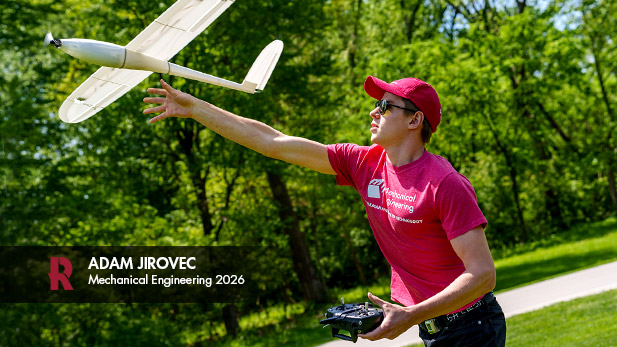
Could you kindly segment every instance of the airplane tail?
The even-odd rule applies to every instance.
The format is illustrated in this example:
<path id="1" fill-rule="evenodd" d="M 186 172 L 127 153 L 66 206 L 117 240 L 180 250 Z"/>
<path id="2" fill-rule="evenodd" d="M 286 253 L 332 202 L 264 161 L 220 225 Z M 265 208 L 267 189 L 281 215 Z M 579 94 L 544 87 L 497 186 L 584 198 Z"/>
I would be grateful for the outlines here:
<path id="1" fill-rule="evenodd" d="M 197 71 L 171 63 L 167 63 L 169 68 L 168 74 L 204 82 L 248 93 L 259 93 L 264 89 L 276 65 L 282 52 L 283 46 L 283 42 L 279 40 L 275 40 L 264 48 L 251 67 L 244 80 L 241 84 Z"/>
<path id="2" fill-rule="evenodd" d="M 255 61 L 249 71 L 242 84 L 244 88 L 257 92 L 261 92 L 265 87 L 278 61 L 284 46 L 282 41 L 278 40 L 275 40 L 265 47 Z"/>

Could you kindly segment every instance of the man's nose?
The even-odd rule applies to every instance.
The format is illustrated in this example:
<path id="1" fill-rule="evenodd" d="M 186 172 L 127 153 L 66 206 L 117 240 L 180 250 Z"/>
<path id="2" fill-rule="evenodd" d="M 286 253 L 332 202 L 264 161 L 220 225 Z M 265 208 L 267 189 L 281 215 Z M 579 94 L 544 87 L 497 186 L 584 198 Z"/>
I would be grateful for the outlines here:
<path id="1" fill-rule="evenodd" d="M 374 119 L 376 119 L 380 118 L 381 114 L 380 115 L 379 109 L 380 108 L 376 107 L 370 112 L 370 116 Z"/>

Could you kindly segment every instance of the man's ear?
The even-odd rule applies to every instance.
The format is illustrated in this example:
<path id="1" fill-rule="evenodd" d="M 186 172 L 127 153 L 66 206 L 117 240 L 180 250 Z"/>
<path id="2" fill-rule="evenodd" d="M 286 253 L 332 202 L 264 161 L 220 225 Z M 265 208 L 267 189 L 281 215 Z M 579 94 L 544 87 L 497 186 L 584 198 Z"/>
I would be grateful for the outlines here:
<path id="1" fill-rule="evenodd" d="M 412 130 L 415 129 L 420 128 L 424 120 L 424 116 L 423 112 L 419 111 L 410 116 L 408 125 L 408 129 Z"/>

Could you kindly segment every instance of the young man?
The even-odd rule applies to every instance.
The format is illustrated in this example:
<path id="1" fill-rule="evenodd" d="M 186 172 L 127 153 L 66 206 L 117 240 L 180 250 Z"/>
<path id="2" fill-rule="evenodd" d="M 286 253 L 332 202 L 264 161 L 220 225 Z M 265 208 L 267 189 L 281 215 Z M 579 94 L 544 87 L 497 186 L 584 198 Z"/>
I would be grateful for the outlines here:
<path id="1" fill-rule="evenodd" d="M 154 122 L 169 117 L 193 118 L 208 128 L 229 139 L 266 156 L 303 166 L 322 173 L 336 175 L 338 185 L 351 185 L 360 193 L 376 240 L 392 268 L 391 291 L 393 300 L 403 305 L 391 304 L 369 293 L 368 298 L 383 309 L 385 318 L 380 327 L 362 337 L 371 340 L 386 338 L 393 339 L 414 325 L 420 325 L 420 335 L 427 346 L 505 346 L 505 318 L 492 293 L 496 278 L 494 265 L 484 232 L 487 222 L 477 204 L 475 193 L 469 181 L 454 170 L 444 158 L 427 152 L 425 146 L 441 121 L 441 107 L 436 91 L 427 83 L 412 77 L 387 83 L 369 75 L 364 84 L 366 92 L 378 101 L 371 113 L 371 140 L 375 145 L 366 147 L 349 144 L 326 145 L 302 138 L 286 135 L 260 122 L 235 115 L 173 88 L 161 80 L 163 89 L 148 88 L 148 92 L 162 96 L 144 98 L 145 103 L 163 104 L 144 110 L 145 114 L 163 112 L 150 120 Z"/>

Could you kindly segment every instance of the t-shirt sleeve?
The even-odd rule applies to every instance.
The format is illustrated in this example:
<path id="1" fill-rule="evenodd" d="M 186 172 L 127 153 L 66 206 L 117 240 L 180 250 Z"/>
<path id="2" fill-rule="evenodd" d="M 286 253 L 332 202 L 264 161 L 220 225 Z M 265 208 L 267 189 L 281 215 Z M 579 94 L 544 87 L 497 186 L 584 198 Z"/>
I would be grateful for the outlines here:
<path id="1" fill-rule="evenodd" d="M 438 188 L 435 199 L 436 209 L 449 241 L 479 226 L 486 227 L 487 221 L 478 205 L 475 192 L 471 184 L 466 177 L 458 173 L 451 173 L 442 181 Z"/>
<path id="2" fill-rule="evenodd" d="M 336 174 L 336 181 L 338 185 L 348 186 L 352 186 L 357 189 L 356 181 L 355 178 L 357 175 L 363 155 L 365 147 L 347 143 L 341 144 L 332 144 L 327 146 L 330 163 Z"/>

